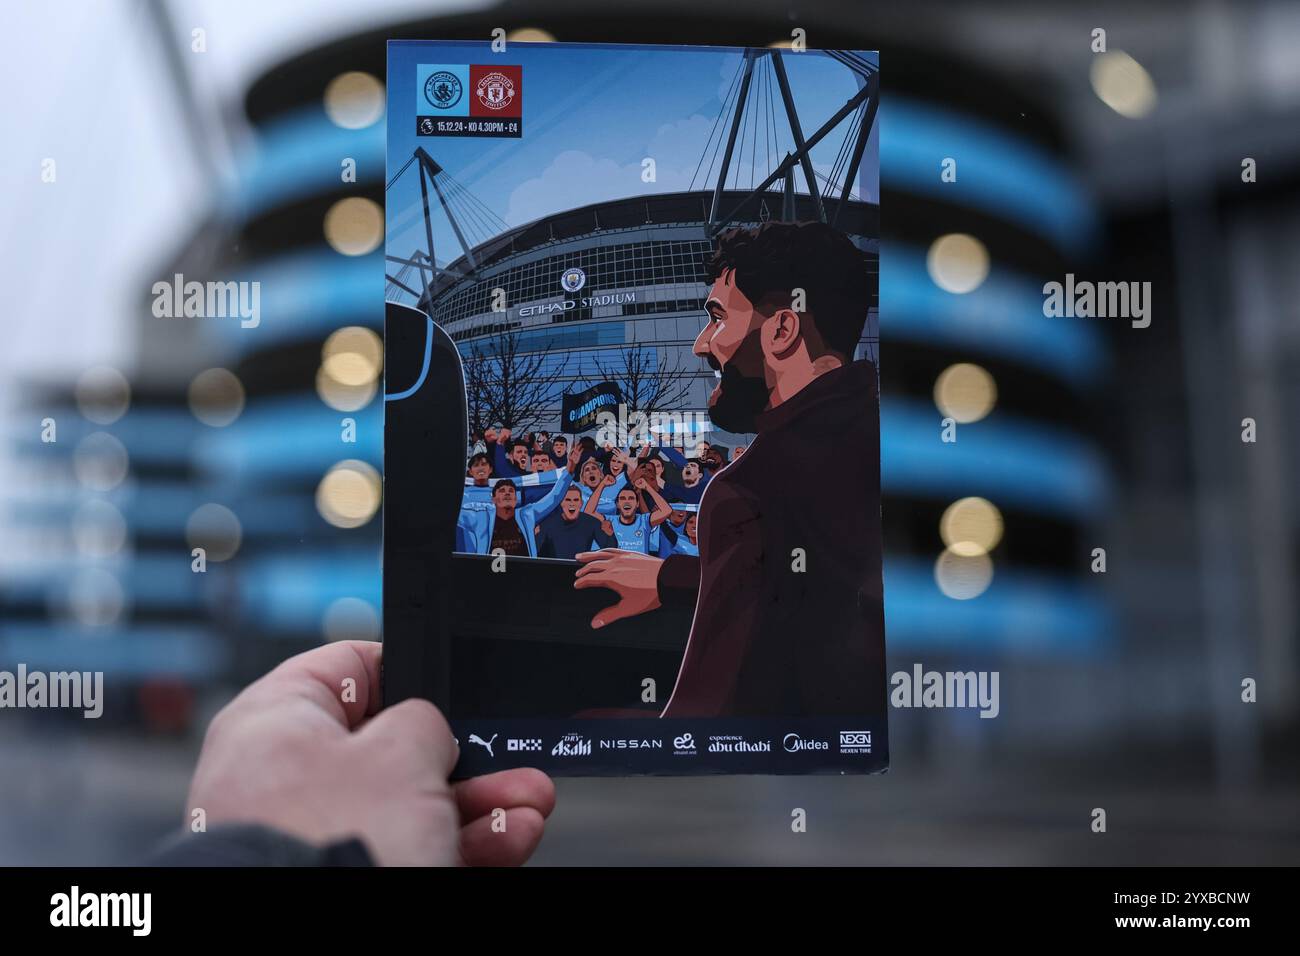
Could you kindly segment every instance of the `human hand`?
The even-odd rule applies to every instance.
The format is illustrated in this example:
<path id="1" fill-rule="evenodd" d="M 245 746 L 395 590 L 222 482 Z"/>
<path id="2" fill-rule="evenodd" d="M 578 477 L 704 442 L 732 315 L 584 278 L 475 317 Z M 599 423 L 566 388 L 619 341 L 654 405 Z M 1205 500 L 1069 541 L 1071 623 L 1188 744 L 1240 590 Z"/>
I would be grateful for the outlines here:
<path id="1" fill-rule="evenodd" d="M 576 474 L 577 469 L 582 457 L 583 453 L 580 447 L 575 446 L 568 454 L 567 461 L 570 472 Z"/>
<path id="2" fill-rule="evenodd" d="M 615 604 L 598 612 L 591 622 L 593 628 L 600 628 L 615 621 L 661 607 L 658 593 L 657 580 L 662 560 L 648 555 L 614 548 L 591 552 L 579 553 L 576 557 L 581 566 L 576 571 L 574 589 L 601 587 L 613 590 L 620 598 Z"/>
<path id="3" fill-rule="evenodd" d="M 459 751 L 449 726 L 433 703 L 414 698 L 380 711 L 379 675 L 381 644 L 347 640 L 327 645 L 293 657 L 243 691 L 214 718 L 208 729 L 189 793 L 188 810 L 203 809 L 207 823 L 261 823 L 319 845 L 359 836 L 380 865 L 519 865 L 526 861 L 541 840 L 545 819 L 554 806 L 554 784 L 538 770 L 514 769 L 451 784 L 447 781 Z M 494 833 L 492 811 L 505 809 L 506 830 Z"/>

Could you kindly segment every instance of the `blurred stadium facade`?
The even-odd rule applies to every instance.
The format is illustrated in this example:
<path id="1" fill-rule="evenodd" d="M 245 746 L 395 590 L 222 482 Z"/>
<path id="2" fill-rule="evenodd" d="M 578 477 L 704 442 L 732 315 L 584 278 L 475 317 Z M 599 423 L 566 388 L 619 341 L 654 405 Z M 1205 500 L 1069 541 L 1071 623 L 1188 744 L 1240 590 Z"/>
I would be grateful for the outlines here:
<path id="1" fill-rule="evenodd" d="M 1179 774 L 1206 775 L 1231 789 L 1289 769 L 1284 742 L 1296 726 L 1297 512 L 1289 494 L 1300 468 L 1294 448 L 1300 338 L 1280 249 L 1296 250 L 1299 142 L 1269 141 L 1269 153 L 1288 173 L 1245 197 L 1236 186 L 1237 159 L 1211 176 L 1212 142 L 1182 155 L 1179 120 L 1162 131 L 1171 181 L 1134 185 L 1141 173 L 1099 189 L 1097 157 L 1078 145 L 1080 129 L 1025 78 L 1046 76 L 1046 66 L 998 45 L 1014 71 L 934 46 L 909 21 L 830 5 L 798 19 L 816 48 L 883 49 L 880 318 L 887 635 L 891 669 L 1000 670 L 1003 712 L 992 722 L 963 711 L 891 716 L 896 763 L 964 768 L 1031 757 L 1138 764 L 1165 753 Z M 216 209 L 186 245 L 143 271 L 151 277 L 260 281 L 262 323 L 247 330 L 234 321 L 160 322 L 140 296 L 139 368 L 125 413 L 114 419 L 112 376 L 34 398 L 58 423 L 58 443 L 42 445 L 27 426 L 16 452 L 34 468 L 76 475 L 79 491 L 5 516 L 30 539 L 66 544 L 1 586 L 0 667 L 103 669 L 128 723 L 184 731 L 203 716 L 196 699 L 219 698 L 287 655 L 331 637 L 379 635 L 382 384 L 376 336 L 382 333 L 384 158 L 383 115 L 358 126 L 373 84 L 381 96 L 387 38 L 483 38 L 498 24 L 528 26 L 563 40 L 767 46 L 788 34 L 780 15 L 624 15 L 575 3 L 513 5 L 381 26 L 303 51 L 268 70 L 247 92 L 242 111 L 256 138 Z M 1070 274 L 1154 279 L 1159 304 L 1153 327 L 1043 316 L 1041 284 Z M 1272 688 L 1261 720 L 1234 702 L 1244 675 Z M 1273 435 L 1240 464 L 1239 420 L 1251 414 Z M 356 183 L 339 181 L 342 157 L 356 159 Z M 192 547 L 207 548 L 207 572 L 191 571 Z M 331 105 L 326 91 L 343 76 L 346 103 Z M 940 440 L 944 417 L 956 421 L 956 442 Z M 1106 549 L 1106 573 L 1093 573 L 1097 547 Z M 955 159 L 955 182 L 941 176 L 946 159 Z"/>

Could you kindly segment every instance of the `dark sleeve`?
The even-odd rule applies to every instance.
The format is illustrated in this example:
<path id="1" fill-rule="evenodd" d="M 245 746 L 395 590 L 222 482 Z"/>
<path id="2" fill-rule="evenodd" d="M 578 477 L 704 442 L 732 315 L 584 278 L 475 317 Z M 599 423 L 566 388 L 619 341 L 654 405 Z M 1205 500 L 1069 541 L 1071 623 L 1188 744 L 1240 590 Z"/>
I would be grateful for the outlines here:
<path id="1" fill-rule="evenodd" d="M 592 538 L 600 549 L 617 547 L 617 541 L 615 537 L 604 532 L 601 526 L 601 520 L 589 514 L 584 514 L 579 517 L 591 519 L 592 533 Z"/>
<path id="2" fill-rule="evenodd" d="M 761 627 L 766 603 L 762 590 L 764 552 L 759 515 L 752 502 L 723 483 L 711 495 L 710 509 L 705 529 L 710 563 L 702 580 L 691 632 L 673 692 L 662 716 L 666 718 L 716 716 L 723 713 L 747 657 L 752 640 Z M 665 560 L 663 571 L 677 556 Z"/>
<path id="3" fill-rule="evenodd" d="M 700 586 L 700 560 L 698 556 L 675 554 L 663 560 L 657 579 L 657 588 L 661 604 L 665 606 L 685 606 L 694 607 Z"/>
<path id="4" fill-rule="evenodd" d="M 351 838 L 321 847 L 310 844 L 275 829 L 255 824 L 228 824 L 215 827 L 206 832 L 184 834 L 165 843 L 146 861 L 146 865 L 172 867 L 250 867 L 255 866 L 300 867 L 372 866 L 374 862 L 360 838 Z"/>

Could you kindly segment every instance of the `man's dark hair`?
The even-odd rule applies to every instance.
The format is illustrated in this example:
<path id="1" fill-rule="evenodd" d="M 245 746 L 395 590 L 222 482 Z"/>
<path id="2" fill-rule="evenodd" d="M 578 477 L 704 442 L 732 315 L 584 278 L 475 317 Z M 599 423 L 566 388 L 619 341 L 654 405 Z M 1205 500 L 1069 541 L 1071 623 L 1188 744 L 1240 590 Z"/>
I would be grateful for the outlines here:
<path id="1" fill-rule="evenodd" d="M 526 452 L 531 455 L 531 448 L 530 444 L 522 439 L 515 438 L 510 440 L 508 450 L 509 454 L 513 454 L 514 449 L 519 446 L 523 446 Z"/>
<path id="2" fill-rule="evenodd" d="M 735 227 L 719 235 L 714 255 L 708 265 L 709 281 L 716 280 L 726 269 L 734 270 L 734 283 L 756 308 L 772 295 L 787 307 L 795 288 L 804 289 L 806 314 L 811 314 L 814 326 L 827 347 L 851 359 L 864 327 L 873 289 L 866 258 L 843 233 L 822 222 L 796 223 L 769 221 L 757 227 Z"/>
<path id="3" fill-rule="evenodd" d="M 473 467 L 477 462 L 482 461 L 489 464 L 491 463 L 489 458 L 486 453 L 480 452 L 472 455 L 467 462 L 467 469 Z"/>
<path id="4" fill-rule="evenodd" d="M 552 439 L 552 445 L 557 442 L 563 442 L 567 445 L 568 441 L 565 435 L 561 434 L 556 434 Z"/>
<path id="5" fill-rule="evenodd" d="M 494 499 L 498 491 L 506 487 L 514 489 L 513 483 L 509 481 L 499 481 L 493 486 L 491 494 Z"/>

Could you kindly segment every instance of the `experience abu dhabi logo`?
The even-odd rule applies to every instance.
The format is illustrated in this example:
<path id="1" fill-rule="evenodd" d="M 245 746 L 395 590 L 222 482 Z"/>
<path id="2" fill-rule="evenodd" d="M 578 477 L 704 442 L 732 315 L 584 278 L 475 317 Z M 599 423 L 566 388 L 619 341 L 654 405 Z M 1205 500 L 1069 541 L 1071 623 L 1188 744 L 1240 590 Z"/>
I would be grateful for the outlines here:
<path id="1" fill-rule="evenodd" d="M 0 709 L 82 709 L 84 719 L 98 719 L 103 713 L 103 672 L 49 672 L 30 670 L 21 662 L 14 672 L 0 669 Z"/>

